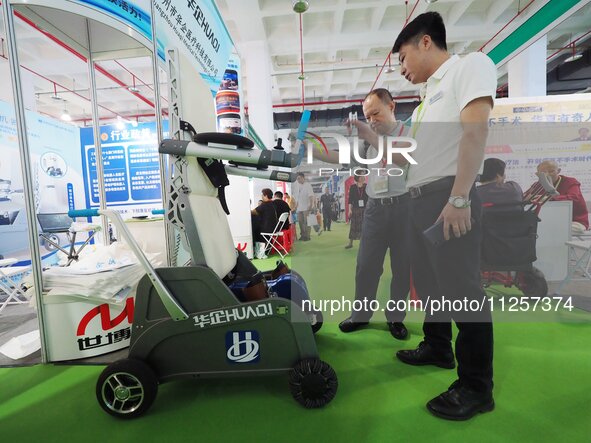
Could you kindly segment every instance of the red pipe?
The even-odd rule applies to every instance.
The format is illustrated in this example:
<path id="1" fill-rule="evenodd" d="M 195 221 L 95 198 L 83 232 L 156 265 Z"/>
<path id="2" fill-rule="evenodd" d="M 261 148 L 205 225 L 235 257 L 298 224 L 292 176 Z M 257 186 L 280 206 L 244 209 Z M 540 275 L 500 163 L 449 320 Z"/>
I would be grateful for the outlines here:
<path id="1" fill-rule="evenodd" d="M 579 37 L 568 44 L 559 49 L 555 52 L 546 58 L 546 62 L 552 58 L 564 50 L 568 48 L 573 44 L 577 42 L 589 34 L 591 34 L 591 31 L 589 31 L 584 34 L 580 36 Z M 497 88 L 497 93 L 500 92 L 508 86 L 508 83 L 505 83 Z"/>
<path id="2" fill-rule="evenodd" d="M 41 33 L 54 42 L 74 55 L 81 60 L 87 63 L 88 59 L 67 44 L 48 32 L 40 28 L 33 22 L 17 11 L 14 11 L 14 15 Z M 96 70 L 117 84 L 126 88 L 129 86 L 111 74 L 95 62 Z M 155 107 L 154 103 L 142 95 L 131 91 L 127 91 L 129 92 L 150 106 Z"/>
<path id="3" fill-rule="evenodd" d="M 509 26 L 510 22 L 511 23 L 536 0 L 532 0 L 522 9 L 506 24 L 490 39 L 486 42 L 484 44 L 478 51 L 478 52 L 482 51 L 484 47 L 488 45 L 497 36 L 505 29 Z"/>
<path id="4" fill-rule="evenodd" d="M 54 86 L 54 90 L 57 94 L 56 85 L 65 90 L 85 100 L 90 101 L 88 98 L 74 91 L 73 91 L 57 82 L 46 77 L 22 65 L 20 65 L 21 68 L 53 84 Z M 119 116 L 119 114 L 100 104 L 98 106 L 109 112 Z M 7 60 L 7 56 L 0 56 L 2 58 Z"/>
<path id="5" fill-rule="evenodd" d="M 136 118 L 154 117 L 156 113 L 144 113 L 140 114 L 135 114 L 123 116 L 121 116 L 123 119 L 128 120 L 134 118 L 138 119 Z M 80 118 L 78 119 L 74 119 L 71 121 L 78 122 L 84 122 L 92 120 L 88 118 Z M 106 118 L 104 119 L 108 119 L 110 118 Z"/>
<path id="6" fill-rule="evenodd" d="M 305 107 L 305 81 L 304 70 L 303 47 L 303 40 L 302 17 L 302 12 L 299 15 L 299 21 L 300 43 L 300 55 L 301 75 L 300 73 L 301 79 L 301 84 L 302 104 L 301 102 L 302 108 L 302 112 Z"/>
<path id="7" fill-rule="evenodd" d="M 567 48 L 574 44 L 581 39 L 589 34 L 591 34 L 591 31 L 589 31 L 587 32 L 576 39 L 572 41 L 567 45 L 564 46 L 549 56 L 548 56 L 546 60 L 548 60 L 550 59 Z"/>
<path id="8" fill-rule="evenodd" d="M 362 104 L 364 99 L 356 99 L 354 100 L 341 100 L 327 101 L 307 102 L 306 105 L 311 106 L 321 105 L 340 104 L 353 103 Z M 271 106 L 274 108 L 282 108 L 302 106 L 302 103 L 291 103 L 289 104 L 278 104 Z M 393 100 L 402 100 L 415 99 L 419 100 L 421 98 L 418 96 L 395 96 Z M 244 107 L 247 109 L 249 107 Z"/>
<path id="9" fill-rule="evenodd" d="M 370 89 L 370 91 L 372 91 L 377 83 L 378 80 L 382 73 L 384 68 L 390 57 L 391 51 L 389 51 L 388 55 L 385 60 L 373 84 Z M 418 4 L 420 0 L 417 0 L 413 8 L 408 16 L 405 21 L 403 28 L 407 25 Z M 408 2 L 409 1 L 404 2 L 407 4 Z"/>

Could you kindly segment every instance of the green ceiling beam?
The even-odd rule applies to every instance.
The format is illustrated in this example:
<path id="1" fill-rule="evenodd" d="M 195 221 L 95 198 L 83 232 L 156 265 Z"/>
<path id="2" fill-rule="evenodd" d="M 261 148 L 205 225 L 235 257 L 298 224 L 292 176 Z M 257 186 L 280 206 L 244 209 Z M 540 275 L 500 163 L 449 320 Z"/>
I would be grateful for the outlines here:
<path id="1" fill-rule="evenodd" d="M 489 52 L 486 54 L 491 58 L 496 65 L 504 60 L 512 54 L 563 15 L 570 9 L 581 3 L 588 3 L 584 0 L 551 0 L 540 9 Z"/>

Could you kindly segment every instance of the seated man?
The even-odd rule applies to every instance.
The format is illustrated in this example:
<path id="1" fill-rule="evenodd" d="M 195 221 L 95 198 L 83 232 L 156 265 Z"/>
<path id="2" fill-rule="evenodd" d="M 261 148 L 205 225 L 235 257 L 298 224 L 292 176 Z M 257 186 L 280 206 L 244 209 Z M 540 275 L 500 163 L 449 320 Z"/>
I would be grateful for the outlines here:
<path id="1" fill-rule="evenodd" d="M 484 161 L 483 172 L 480 179 L 480 185 L 477 189 L 482 201 L 483 208 L 491 208 L 499 204 L 499 210 L 504 210 L 522 208 L 523 194 L 521 187 L 515 181 L 505 181 L 505 162 L 497 158 L 489 158 Z"/>
<path id="2" fill-rule="evenodd" d="M 274 230 L 277 223 L 278 219 L 273 201 L 273 192 L 267 188 L 262 189 L 262 202 L 255 209 L 251 211 L 251 215 L 253 236 L 253 240 L 255 243 L 255 258 L 266 258 L 266 252 L 264 246 L 265 240 L 260 233 L 272 233 Z"/>
<path id="3" fill-rule="evenodd" d="M 277 217 L 279 219 L 284 212 L 290 213 L 290 207 L 287 202 L 283 200 L 283 193 L 280 191 L 276 191 L 274 194 L 273 204 L 275 205 L 275 209 Z M 280 230 L 284 230 L 289 229 L 290 225 L 289 216 L 284 223 Z"/>
<path id="4" fill-rule="evenodd" d="M 572 230 L 575 232 L 582 232 L 589 229 L 588 211 L 585 200 L 581 192 L 580 184 L 575 178 L 562 175 L 560 175 L 561 170 L 555 161 L 548 160 L 541 163 L 537 166 L 537 172 L 545 174 L 556 189 L 559 194 L 552 197 L 551 199 L 557 201 L 569 200 L 573 202 L 573 216 Z"/>

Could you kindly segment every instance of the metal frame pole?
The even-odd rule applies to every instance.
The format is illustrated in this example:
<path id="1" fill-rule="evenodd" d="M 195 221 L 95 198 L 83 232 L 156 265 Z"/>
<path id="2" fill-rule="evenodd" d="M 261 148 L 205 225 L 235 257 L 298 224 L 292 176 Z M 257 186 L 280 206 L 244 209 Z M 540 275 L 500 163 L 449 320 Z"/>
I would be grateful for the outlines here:
<path id="1" fill-rule="evenodd" d="M 90 26 L 90 20 L 86 19 L 86 25 L 88 49 L 88 58 L 87 56 L 89 83 L 89 88 L 91 95 L 92 118 L 96 164 L 97 178 L 99 194 L 99 204 L 101 210 L 107 210 L 107 204 L 106 192 L 104 184 L 104 168 L 100 135 L 100 119 L 99 115 L 94 64 L 92 52 L 92 48 Z M 101 214 L 101 224 L 103 235 L 103 244 L 107 247 L 110 243 L 110 239 L 108 225 L 108 221 L 106 217 Z M 92 193 L 92 182 L 91 184 L 91 195 Z"/>
<path id="2" fill-rule="evenodd" d="M 16 117 L 19 150 L 27 218 L 32 270 L 35 288 L 35 294 L 40 331 L 41 353 L 42 363 L 48 363 L 48 351 L 46 347 L 47 339 L 44 321 L 42 262 L 39 247 L 34 190 L 32 185 L 33 177 L 26 124 L 26 119 L 20 72 L 20 67 L 16 42 L 12 6 L 8 0 L 2 0 L 2 8 L 5 26 L 8 52 L 8 60 L 10 71 Z"/>
<path id="3" fill-rule="evenodd" d="M 153 0 L 151 3 L 151 15 L 152 57 L 152 62 L 154 85 L 155 101 L 156 127 L 158 147 L 163 139 L 162 119 L 160 83 L 158 56 L 158 48 L 156 30 L 156 13 Z M 163 154 L 159 155 L 160 162 L 161 197 L 163 206 L 165 210 L 165 219 L 166 217 L 166 210 L 168 190 L 167 173 L 167 156 Z M 170 226 L 166 219 L 163 221 L 166 250 L 166 258 L 167 266 L 172 266 L 172 253 L 171 249 L 173 232 L 171 232 Z"/>

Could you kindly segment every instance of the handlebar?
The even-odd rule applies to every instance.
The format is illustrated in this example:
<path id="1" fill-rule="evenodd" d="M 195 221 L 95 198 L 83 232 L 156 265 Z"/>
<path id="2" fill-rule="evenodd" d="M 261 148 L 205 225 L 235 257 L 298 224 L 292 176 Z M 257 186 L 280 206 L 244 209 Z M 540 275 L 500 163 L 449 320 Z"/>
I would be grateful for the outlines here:
<path id="1" fill-rule="evenodd" d="M 99 210 L 97 209 L 80 209 L 76 210 L 69 210 L 68 212 L 68 216 L 72 218 L 79 217 L 94 217 L 99 216 Z"/>

